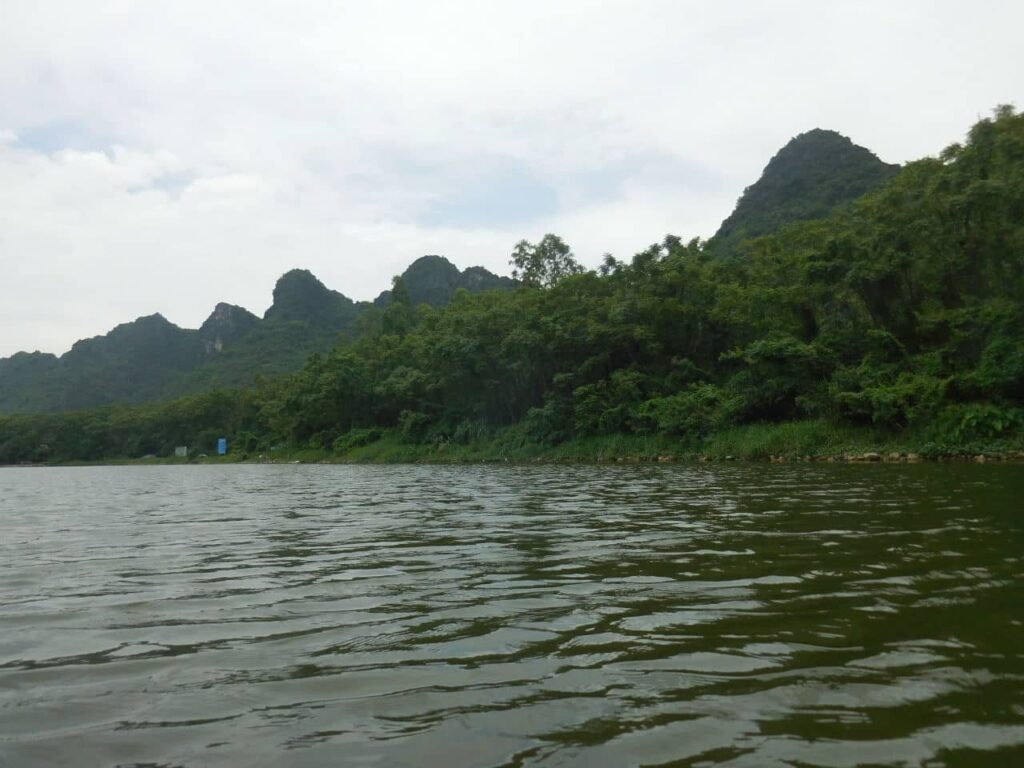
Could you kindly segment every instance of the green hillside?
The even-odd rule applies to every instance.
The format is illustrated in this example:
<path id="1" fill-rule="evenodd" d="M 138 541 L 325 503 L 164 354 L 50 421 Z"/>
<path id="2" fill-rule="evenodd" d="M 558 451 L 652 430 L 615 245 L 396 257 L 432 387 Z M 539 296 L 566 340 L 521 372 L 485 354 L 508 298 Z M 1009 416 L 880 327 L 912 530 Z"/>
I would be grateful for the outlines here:
<path id="1" fill-rule="evenodd" d="M 899 171 L 899 166 L 884 163 L 868 150 L 855 144 L 849 139 L 833 131 L 815 129 L 795 137 L 772 158 L 757 181 L 745 190 L 732 214 L 723 222 L 708 244 L 710 249 L 723 254 L 734 253 L 740 242 L 779 231 L 785 225 L 803 221 L 824 218 L 895 176 Z"/>
<path id="2" fill-rule="evenodd" d="M 95 459 L 164 451 L 176 441 L 202 447 L 223 433 L 241 450 L 313 449 L 372 456 L 371 444 L 388 446 L 379 456 L 495 458 L 582 444 L 635 445 L 639 442 L 677 453 L 688 449 L 762 457 L 781 450 L 821 456 L 852 445 L 911 446 L 927 455 L 1024 449 L 1024 117 L 1006 106 L 973 127 L 965 143 L 908 165 L 891 181 L 826 219 L 799 223 L 744 246 L 748 259 L 722 260 L 700 242 L 668 237 L 625 262 L 609 258 L 599 272 L 581 272 L 563 242 L 549 234 L 542 248 L 522 242 L 516 251 L 558 259 L 560 278 L 525 282 L 514 291 L 460 292 L 444 308 L 414 307 L 400 292 L 374 325 L 324 355 L 314 355 L 301 371 L 249 390 L 221 391 L 164 404 L 66 414 L 0 417 L 0 461 Z"/>
<path id="3" fill-rule="evenodd" d="M 314 353 L 326 353 L 342 339 L 354 335 L 359 319 L 375 308 L 367 302 L 356 303 L 339 292 L 328 289 L 308 270 L 293 269 L 281 277 L 274 288 L 272 305 L 261 319 L 244 308 L 220 303 L 198 330 L 182 329 L 157 314 L 119 325 L 108 334 L 77 342 L 63 357 L 42 353 L 20 353 L 0 361 L 0 412 L 59 412 L 115 404 L 142 403 L 221 388 L 252 386 L 259 377 L 272 377 L 299 370 Z M 405 272 L 405 283 L 419 301 L 435 305 L 447 302 L 458 287 L 473 291 L 508 287 L 513 283 L 477 267 L 461 272 L 443 257 L 431 256 L 418 260 Z M 439 281 L 437 267 L 445 278 Z"/>
<path id="4" fill-rule="evenodd" d="M 515 284 L 511 278 L 496 275 L 481 267 L 471 267 L 461 271 L 443 256 L 427 255 L 417 259 L 399 276 L 408 292 L 409 301 L 414 305 L 425 304 L 436 307 L 443 306 L 451 300 L 457 290 L 464 289 L 472 293 L 488 290 L 507 290 L 513 288 Z M 373 302 L 378 306 L 386 306 L 392 301 L 392 292 L 388 290 L 381 293 Z"/>

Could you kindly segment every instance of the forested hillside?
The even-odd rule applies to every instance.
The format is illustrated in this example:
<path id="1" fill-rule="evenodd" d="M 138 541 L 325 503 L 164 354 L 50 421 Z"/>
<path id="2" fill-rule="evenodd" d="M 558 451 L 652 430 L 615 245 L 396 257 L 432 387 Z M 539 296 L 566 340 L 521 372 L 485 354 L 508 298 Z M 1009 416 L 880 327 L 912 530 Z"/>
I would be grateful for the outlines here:
<path id="1" fill-rule="evenodd" d="M 339 334 L 350 330 L 361 308 L 342 294 L 326 289 L 309 271 L 294 270 L 281 277 L 274 289 L 274 302 L 262 320 L 241 307 L 220 303 L 199 329 L 183 329 L 157 314 L 119 325 L 108 334 L 76 342 L 70 351 L 61 356 L 39 353 L 21 353 L 0 361 L 0 412 L 66 411 L 106 405 L 148 402 L 220 386 L 252 386 L 257 375 L 275 375 L 298 370 L 315 351 L 327 351 L 337 343 Z"/>
<path id="2" fill-rule="evenodd" d="M 609 257 L 598 271 L 582 271 L 557 236 L 518 246 L 512 258 L 522 285 L 514 291 L 458 292 L 446 307 L 415 306 L 401 289 L 362 334 L 311 360 L 301 371 L 250 390 L 213 393 L 159 406 L 105 409 L 61 416 L 10 416 L 0 420 L 0 461 L 85 459 L 167 452 L 176 442 L 208 447 L 215 436 L 226 433 L 240 450 L 268 450 L 274 446 L 333 448 L 340 452 L 381 438 L 428 446 L 530 443 L 548 445 L 600 435 L 654 436 L 696 448 L 715 436 L 746 425 L 815 424 L 817 430 L 870 429 L 876 437 L 901 436 L 939 453 L 979 445 L 1019 446 L 1024 429 L 1024 118 L 1006 106 L 972 128 L 965 143 L 905 166 L 897 176 L 828 219 L 800 223 L 743 245 L 744 259 L 722 259 L 700 242 L 667 237 L 625 262 Z"/>
<path id="3" fill-rule="evenodd" d="M 869 150 L 856 145 L 848 138 L 833 131 L 815 129 L 795 137 L 772 158 L 757 181 L 745 190 L 732 214 L 725 220 L 708 244 L 710 249 L 724 255 L 732 254 L 742 242 L 761 236 L 774 233 L 786 225 L 802 221 L 824 218 L 887 181 L 899 172 L 899 166 L 884 163 Z"/>
<path id="4" fill-rule="evenodd" d="M 343 337 L 355 335 L 360 317 L 372 324 L 376 309 L 369 302 L 355 302 L 338 292 L 328 289 L 310 271 L 295 269 L 282 276 L 274 287 L 272 305 L 261 319 L 244 308 L 220 303 L 198 330 L 180 328 L 157 314 L 120 325 L 106 335 L 79 341 L 63 357 L 42 353 L 20 353 L 0 361 L 0 413 L 70 411 L 112 404 L 137 404 L 225 387 L 251 387 L 258 377 L 271 377 L 300 370 L 312 354 L 329 352 Z M 475 266 L 461 272 L 441 256 L 419 258 L 402 276 L 405 287 L 416 300 L 436 305 L 446 303 L 458 287 L 472 291 L 512 288 L 513 282 Z M 377 305 L 387 304 L 388 291 L 376 300 Z"/>
<path id="5" fill-rule="evenodd" d="M 457 290 L 464 289 L 472 293 L 488 290 L 507 290 L 515 287 L 515 282 L 510 278 L 496 275 L 481 267 L 471 267 L 461 271 L 444 257 L 436 255 L 427 255 L 415 260 L 399 277 L 408 295 L 408 299 L 413 305 L 424 304 L 437 307 L 447 304 L 452 298 Z M 392 300 L 392 290 L 382 292 L 375 300 L 374 304 L 381 307 L 387 306 Z"/>

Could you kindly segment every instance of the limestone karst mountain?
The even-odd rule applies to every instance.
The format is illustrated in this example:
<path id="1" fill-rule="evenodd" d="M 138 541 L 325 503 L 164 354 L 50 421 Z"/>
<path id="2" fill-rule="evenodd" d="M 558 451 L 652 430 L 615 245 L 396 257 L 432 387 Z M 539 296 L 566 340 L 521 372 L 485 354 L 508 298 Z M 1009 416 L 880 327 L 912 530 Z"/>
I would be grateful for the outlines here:
<path id="1" fill-rule="evenodd" d="M 74 411 L 109 404 L 146 402 L 219 387 L 251 385 L 257 376 L 271 376 L 299 369 L 312 353 L 329 351 L 342 336 L 354 333 L 358 318 L 374 306 L 368 302 L 357 302 L 327 287 L 308 270 L 293 269 L 276 281 L 272 304 L 261 318 L 242 307 L 220 302 L 198 330 L 181 328 L 157 313 L 119 325 L 107 334 L 76 342 L 70 351 L 61 356 L 40 352 L 22 352 L 0 360 L 0 413 Z M 461 271 L 441 256 L 428 256 L 417 260 L 402 275 L 414 303 L 445 304 L 458 287 L 474 291 L 512 287 L 513 282 L 477 266 Z M 389 302 L 387 290 L 375 302 L 378 306 Z"/>
<path id="2" fill-rule="evenodd" d="M 733 253 L 738 244 L 747 239 L 773 233 L 785 225 L 800 221 L 823 218 L 882 184 L 899 172 L 901 166 L 884 163 L 868 149 L 855 144 L 848 138 L 834 131 L 814 129 L 792 139 L 770 160 L 758 180 L 744 191 L 731 215 L 724 221 L 709 242 L 709 247 L 721 254 Z"/>

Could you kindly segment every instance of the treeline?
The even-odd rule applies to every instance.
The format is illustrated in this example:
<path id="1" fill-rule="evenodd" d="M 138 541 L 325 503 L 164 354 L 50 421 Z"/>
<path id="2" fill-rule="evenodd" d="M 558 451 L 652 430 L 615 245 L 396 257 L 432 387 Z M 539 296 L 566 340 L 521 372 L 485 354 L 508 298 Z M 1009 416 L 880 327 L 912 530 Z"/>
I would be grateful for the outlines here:
<path id="1" fill-rule="evenodd" d="M 239 450 L 255 452 L 279 445 L 343 450 L 391 429 L 410 443 L 473 443 L 510 428 L 523 440 L 549 444 L 597 434 L 666 435 L 690 445 L 735 425 L 815 419 L 916 435 L 942 446 L 1017 438 L 1024 424 L 1024 117 L 1004 106 L 972 128 L 966 141 L 933 158 L 910 163 L 891 181 L 828 220 L 804 223 L 747 243 L 728 255 L 670 236 L 624 263 L 609 256 L 597 271 L 583 271 L 561 239 L 548 235 L 538 244 L 520 243 L 512 257 L 520 288 L 470 295 L 462 290 L 446 308 L 414 307 L 398 280 L 389 306 L 366 313 L 358 337 L 326 355 L 314 356 L 299 374 L 262 383 L 254 390 L 214 393 L 149 407 L 114 407 L 71 415 L 0 417 L 0 462 L 85 459 L 167 453 L 178 443 L 211 449 L 217 436 L 227 435 Z"/>

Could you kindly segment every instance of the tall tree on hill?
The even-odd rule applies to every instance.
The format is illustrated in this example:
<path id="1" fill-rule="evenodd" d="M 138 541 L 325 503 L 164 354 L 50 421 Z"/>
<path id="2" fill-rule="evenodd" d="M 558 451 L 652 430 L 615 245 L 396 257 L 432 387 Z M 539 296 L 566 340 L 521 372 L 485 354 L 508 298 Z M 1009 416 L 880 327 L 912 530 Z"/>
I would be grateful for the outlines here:
<path id="1" fill-rule="evenodd" d="M 569 246 L 559 236 L 548 233 L 535 245 L 523 240 L 516 244 L 509 262 L 513 267 L 512 277 L 527 286 L 538 287 L 551 287 L 564 277 L 585 272 L 584 268 L 577 262 Z"/>

